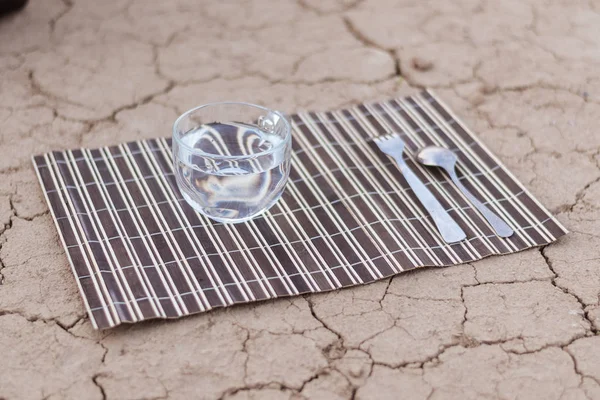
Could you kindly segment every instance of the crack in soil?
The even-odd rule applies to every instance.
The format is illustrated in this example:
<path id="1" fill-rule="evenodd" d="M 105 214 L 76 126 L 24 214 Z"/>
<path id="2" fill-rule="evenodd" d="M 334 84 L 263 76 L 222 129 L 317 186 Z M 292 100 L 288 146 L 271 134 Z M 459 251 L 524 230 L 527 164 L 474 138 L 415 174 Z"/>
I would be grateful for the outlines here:
<path id="1" fill-rule="evenodd" d="M 50 35 L 53 37 L 55 34 L 56 25 L 60 19 L 64 17 L 66 14 L 70 12 L 74 5 L 73 1 L 71 0 L 62 0 L 63 4 L 66 6 L 65 10 L 60 13 L 56 17 L 49 21 L 50 31 Z"/>
<path id="2" fill-rule="evenodd" d="M 385 48 L 379 45 L 367 37 L 352 23 L 351 19 L 347 17 L 343 17 L 343 21 L 346 28 L 349 33 L 358 41 L 367 47 L 374 48 L 378 50 L 383 51 L 389 54 L 394 61 L 394 75 L 391 77 L 396 77 L 406 79 L 402 74 L 399 57 L 394 49 Z M 412 83 L 407 81 L 411 86 L 420 87 L 417 85 L 413 85 Z"/>
<path id="3" fill-rule="evenodd" d="M 594 325 L 588 314 L 588 311 L 586 311 L 586 305 L 580 297 L 573 293 L 567 288 L 561 286 L 556 283 L 556 279 L 559 277 L 558 273 L 554 270 L 552 262 L 545 252 L 547 245 L 540 248 L 540 252 L 546 263 L 548 267 L 551 271 L 554 276 L 551 280 L 551 284 L 559 289 L 563 292 L 573 297 L 579 304 L 581 306 L 583 318 L 589 323 L 590 330 L 594 335 L 599 333 L 594 327 Z"/>
<path id="4" fill-rule="evenodd" d="M 102 377 L 104 375 L 100 374 L 94 374 L 96 375 L 92 376 L 92 381 L 95 386 L 99 389 L 103 400 L 107 400 L 107 397 L 104 389 L 102 385 L 98 382 L 98 378 Z"/>

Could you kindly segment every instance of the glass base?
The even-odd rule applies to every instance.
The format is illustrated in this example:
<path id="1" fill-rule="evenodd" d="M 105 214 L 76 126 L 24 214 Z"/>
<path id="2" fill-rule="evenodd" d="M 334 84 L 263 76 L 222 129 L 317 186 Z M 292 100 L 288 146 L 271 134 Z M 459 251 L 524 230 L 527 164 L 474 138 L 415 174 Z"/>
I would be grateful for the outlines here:
<path id="1" fill-rule="evenodd" d="M 241 218 L 232 218 L 218 217 L 210 214 L 205 211 L 205 208 L 200 207 L 197 203 L 192 200 L 184 191 L 181 191 L 182 196 L 191 207 L 200 214 L 205 216 L 213 221 L 222 223 L 227 224 L 234 224 L 246 222 L 255 218 L 259 217 L 265 213 L 281 198 L 281 194 L 274 199 L 263 209 L 258 212 L 248 216 Z"/>

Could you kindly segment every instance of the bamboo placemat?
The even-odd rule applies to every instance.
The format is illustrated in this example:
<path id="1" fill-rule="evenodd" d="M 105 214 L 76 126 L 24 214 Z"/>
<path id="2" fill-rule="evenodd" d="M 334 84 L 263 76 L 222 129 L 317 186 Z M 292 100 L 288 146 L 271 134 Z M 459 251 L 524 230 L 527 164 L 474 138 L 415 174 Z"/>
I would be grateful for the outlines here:
<path id="1" fill-rule="evenodd" d="M 416 95 L 329 112 L 292 115 L 293 149 L 290 179 L 282 199 L 262 217 L 243 224 L 227 225 L 212 222 L 192 210 L 183 200 L 176 185 L 171 164 L 171 139 L 144 140 L 110 147 L 53 152 L 34 157 L 34 164 L 93 326 L 103 328 L 154 318 L 174 318 L 233 304 L 336 289 L 374 281 L 420 266 L 445 266 L 474 261 L 493 254 L 505 254 L 550 243 L 567 231 L 430 90 Z M 372 143 L 372 137 L 391 132 L 398 132 L 406 143 L 406 161 L 468 234 L 468 240 L 452 245 L 445 244 L 395 165 Z M 459 158 L 459 175 L 466 187 L 508 222 L 516 233 L 508 239 L 499 238 L 443 173 L 414 163 L 416 150 L 435 143 L 455 151 Z"/>

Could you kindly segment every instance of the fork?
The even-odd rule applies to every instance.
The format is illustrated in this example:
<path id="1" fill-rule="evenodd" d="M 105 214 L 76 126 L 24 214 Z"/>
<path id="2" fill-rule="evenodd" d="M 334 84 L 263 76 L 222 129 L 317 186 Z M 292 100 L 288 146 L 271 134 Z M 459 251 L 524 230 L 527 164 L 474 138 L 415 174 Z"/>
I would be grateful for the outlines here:
<path id="1" fill-rule="evenodd" d="M 393 159 L 394 159 L 408 184 L 422 204 L 431 216 L 444 241 L 448 243 L 453 243 L 461 241 L 466 238 L 466 234 L 448 213 L 434 196 L 408 166 L 403 158 L 405 144 L 398 134 L 387 134 L 389 135 L 380 136 L 373 139 L 381 151 Z"/>

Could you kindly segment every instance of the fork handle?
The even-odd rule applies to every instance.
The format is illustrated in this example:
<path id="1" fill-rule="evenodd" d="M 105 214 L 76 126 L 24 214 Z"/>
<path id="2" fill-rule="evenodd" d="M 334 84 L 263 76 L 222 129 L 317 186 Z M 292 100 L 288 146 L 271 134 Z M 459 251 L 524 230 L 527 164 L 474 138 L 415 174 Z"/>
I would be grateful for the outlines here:
<path id="1" fill-rule="evenodd" d="M 408 166 L 402 158 L 393 157 L 400 169 L 404 177 L 416 196 L 427 210 L 431 216 L 444 241 L 448 243 L 453 243 L 461 241 L 466 238 L 466 234 L 448 213 L 430 191 Z"/>

